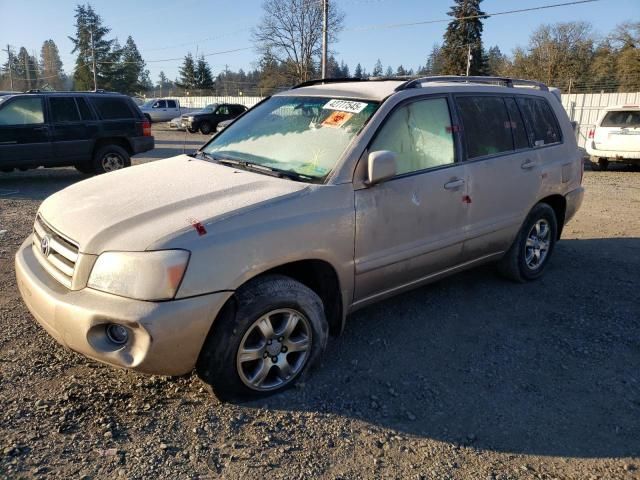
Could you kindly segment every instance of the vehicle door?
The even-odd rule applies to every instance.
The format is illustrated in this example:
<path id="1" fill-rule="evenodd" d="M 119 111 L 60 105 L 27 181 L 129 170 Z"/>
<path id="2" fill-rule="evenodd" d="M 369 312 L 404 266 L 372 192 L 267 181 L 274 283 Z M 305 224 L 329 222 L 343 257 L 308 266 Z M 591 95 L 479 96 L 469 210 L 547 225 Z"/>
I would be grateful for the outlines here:
<path id="1" fill-rule="evenodd" d="M 167 111 L 167 100 L 157 100 L 152 106 L 151 110 L 150 115 L 153 121 L 165 121 L 174 117 L 169 118 Z"/>
<path id="2" fill-rule="evenodd" d="M 43 165 L 49 162 L 51 158 L 51 143 L 49 127 L 45 121 L 45 106 L 42 96 L 29 96 L 9 98 L 0 104 L 0 167 L 15 167 Z"/>
<path id="3" fill-rule="evenodd" d="M 49 109 L 51 121 L 51 131 L 53 159 L 53 163 L 60 164 L 68 164 L 90 158 L 93 145 L 92 139 L 97 128 L 93 119 L 87 117 L 90 112 L 83 97 L 61 96 L 48 96 Z M 83 116 L 78 102 L 82 104 Z"/>
<path id="4" fill-rule="evenodd" d="M 219 122 L 230 119 L 234 117 L 231 113 L 229 105 L 221 105 L 216 108 L 213 120 L 213 128 L 215 128 Z"/>
<path id="5" fill-rule="evenodd" d="M 445 96 L 430 96 L 405 102 L 393 110 L 378 131 L 368 149 L 368 153 L 384 150 L 393 151 L 397 156 L 397 173 L 395 177 L 379 184 L 355 190 L 356 216 L 355 267 L 355 304 L 386 296 L 407 287 L 413 286 L 458 263 L 463 244 L 466 211 L 463 199 L 465 192 L 465 165 L 458 162 L 449 99 Z"/>
<path id="6" fill-rule="evenodd" d="M 607 112 L 598 126 L 595 131 L 593 142 L 596 149 L 617 152 L 640 152 L 640 110 L 618 110 Z"/>
<path id="7" fill-rule="evenodd" d="M 464 134 L 465 157 L 468 168 L 468 237 L 464 244 L 463 259 L 469 261 L 504 251 L 508 249 L 527 214 L 535 202 L 541 185 L 540 168 L 536 153 L 530 146 L 523 119 L 513 97 L 505 97 L 498 95 L 468 94 L 456 95 L 455 99 Z"/>
<path id="8" fill-rule="evenodd" d="M 167 100 L 167 120 L 171 120 L 172 119 L 180 116 L 180 109 L 177 101 L 175 100 Z"/>

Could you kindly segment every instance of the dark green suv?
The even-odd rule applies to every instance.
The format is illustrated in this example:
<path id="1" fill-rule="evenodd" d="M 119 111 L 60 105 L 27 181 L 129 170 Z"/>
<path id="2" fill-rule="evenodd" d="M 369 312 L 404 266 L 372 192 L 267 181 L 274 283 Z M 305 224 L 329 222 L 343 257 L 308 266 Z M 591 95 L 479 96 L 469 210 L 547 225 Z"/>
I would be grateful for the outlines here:
<path id="1" fill-rule="evenodd" d="M 29 92 L 0 95 L 0 170 L 6 172 L 16 169 L 25 170 L 42 166 L 47 167 L 74 166 L 83 173 L 102 173 L 130 166 L 130 156 L 153 149 L 154 143 L 150 124 L 130 97 L 121 94 L 94 92 Z"/>

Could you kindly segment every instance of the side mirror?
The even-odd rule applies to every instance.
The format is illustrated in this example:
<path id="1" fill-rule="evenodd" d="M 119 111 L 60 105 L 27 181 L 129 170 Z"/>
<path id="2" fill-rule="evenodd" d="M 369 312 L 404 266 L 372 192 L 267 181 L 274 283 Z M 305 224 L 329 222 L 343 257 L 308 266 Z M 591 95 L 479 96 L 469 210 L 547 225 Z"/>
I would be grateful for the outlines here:
<path id="1" fill-rule="evenodd" d="M 367 185 L 373 185 L 379 183 L 396 175 L 397 169 L 397 156 L 394 152 L 386 150 L 381 150 L 379 151 L 371 152 L 368 157 L 368 176 Z"/>
<path id="2" fill-rule="evenodd" d="M 577 132 L 578 128 L 579 125 L 577 121 L 572 121 L 569 123 L 571 123 L 574 133 Z"/>

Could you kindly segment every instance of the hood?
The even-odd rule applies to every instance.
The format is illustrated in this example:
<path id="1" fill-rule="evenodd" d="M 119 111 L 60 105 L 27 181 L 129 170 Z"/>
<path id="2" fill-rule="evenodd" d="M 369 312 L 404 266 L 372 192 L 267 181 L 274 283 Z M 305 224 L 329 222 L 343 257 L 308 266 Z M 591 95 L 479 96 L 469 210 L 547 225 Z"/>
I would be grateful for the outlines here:
<path id="1" fill-rule="evenodd" d="M 192 223 L 199 222 L 206 226 L 270 200 L 305 190 L 306 184 L 237 169 L 181 155 L 169 159 L 152 162 L 101 175 L 72 185 L 47 198 L 40 207 L 40 215 L 56 230 L 78 243 L 82 253 L 97 254 L 107 250 L 143 251 L 157 241 L 188 231 L 198 234 Z"/>

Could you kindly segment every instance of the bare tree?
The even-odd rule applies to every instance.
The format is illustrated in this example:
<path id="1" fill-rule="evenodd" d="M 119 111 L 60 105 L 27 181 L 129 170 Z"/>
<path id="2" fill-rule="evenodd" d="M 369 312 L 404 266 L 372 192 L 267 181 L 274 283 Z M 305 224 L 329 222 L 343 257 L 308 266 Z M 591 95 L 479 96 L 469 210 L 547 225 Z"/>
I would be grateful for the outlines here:
<path id="1" fill-rule="evenodd" d="M 261 55 L 275 60 L 285 66 L 292 80 L 300 82 L 309 80 L 315 73 L 322 47 L 322 28 L 323 24 L 322 3 L 317 0 L 265 0 L 263 4 L 264 13 L 259 25 L 252 31 L 252 39 Z M 328 21 L 328 36 L 330 44 L 334 43 L 343 25 L 343 15 L 332 3 L 329 8 Z"/>

